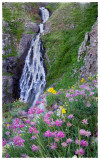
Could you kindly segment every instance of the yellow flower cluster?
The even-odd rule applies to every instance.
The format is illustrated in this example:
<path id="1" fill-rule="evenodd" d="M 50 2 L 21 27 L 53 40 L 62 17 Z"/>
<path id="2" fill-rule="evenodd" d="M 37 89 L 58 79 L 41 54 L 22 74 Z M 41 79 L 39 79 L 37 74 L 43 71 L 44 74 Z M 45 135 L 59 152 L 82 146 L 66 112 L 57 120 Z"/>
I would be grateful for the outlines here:
<path id="1" fill-rule="evenodd" d="M 86 82 L 83 77 L 81 80 L 81 83 L 86 83 Z"/>
<path id="2" fill-rule="evenodd" d="M 56 92 L 53 88 L 49 88 L 47 91 L 52 93 L 55 94 L 56 94 Z"/>
<path id="3" fill-rule="evenodd" d="M 62 110 L 62 114 L 66 113 L 66 109 L 64 107 Z"/>

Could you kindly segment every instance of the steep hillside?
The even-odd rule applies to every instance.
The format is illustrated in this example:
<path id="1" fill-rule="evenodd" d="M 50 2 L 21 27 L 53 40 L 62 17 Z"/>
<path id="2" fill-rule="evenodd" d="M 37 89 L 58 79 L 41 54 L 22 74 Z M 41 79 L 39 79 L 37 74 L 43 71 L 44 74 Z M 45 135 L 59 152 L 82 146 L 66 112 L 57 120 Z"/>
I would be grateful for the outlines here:
<path id="1" fill-rule="evenodd" d="M 79 47 L 84 39 L 86 32 L 92 31 L 91 30 L 92 25 L 96 22 L 97 16 L 97 3 L 88 3 L 84 4 L 78 3 L 61 3 L 57 6 L 59 7 L 54 11 L 49 20 L 45 25 L 45 35 L 41 36 L 44 44 L 45 50 L 45 59 L 47 66 L 47 72 L 48 70 L 47 77 L 47 87 L 51 86 L 51 85 L 55 86 L 55 89 L 64 88 L 72 86 L 74 83 L 78 81 L 79 74 L 79 70 L 83 64 L 83 59 L 86 53 L 85 52 L 82 56 L 83 58 L 78 62 L 77 60 Z"/>

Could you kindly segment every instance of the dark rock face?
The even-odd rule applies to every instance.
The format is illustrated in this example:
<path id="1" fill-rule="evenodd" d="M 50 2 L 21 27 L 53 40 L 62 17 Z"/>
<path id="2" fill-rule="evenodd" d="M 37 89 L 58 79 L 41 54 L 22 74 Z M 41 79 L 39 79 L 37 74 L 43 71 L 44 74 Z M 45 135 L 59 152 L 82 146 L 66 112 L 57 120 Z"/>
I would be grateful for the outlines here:
<path id="1" fill-rule="evenodd" d="M 16 66 L 17 64 L 17 57 L 10 57 L 6 58 L 6 60 L 3 60 L 3 64 L 2 65 L 3 71 L 4 73 L 8 73 L 8 72 L 13 74 Z"/>
<path id="2" fill-rule="evenodd" d="M 97 74 L 98 68 L 98 59 L 97 61 L 98 57 L 98 21 L 96 21 L 96 22 L 92 27 L 91 32 L 87 33 L 86 33 L 84 41 L 83 40 L 82 44 L 79 49 L 78 56 L 78 60 L 81 59 L 82 54 L 85 52 L 86 52 L 86 54 L 84 60 L 84 64 L 81 68 L 80 71 L 80 75 L 81 79 L 82 77 L 86 78 L 92 75 L 92 76 Z"/>
<path id="3" fill-rule="evenodd" d="M 2 93 L 3 91 L 2 98 L 2 103 L 10 103 L 14 100 L 13 93 L 13 86 L 12 88 L 13 84 L 13 80 L 12 76 L 3 76 L 2 79 L 3 84 L 2 85 Z"/>

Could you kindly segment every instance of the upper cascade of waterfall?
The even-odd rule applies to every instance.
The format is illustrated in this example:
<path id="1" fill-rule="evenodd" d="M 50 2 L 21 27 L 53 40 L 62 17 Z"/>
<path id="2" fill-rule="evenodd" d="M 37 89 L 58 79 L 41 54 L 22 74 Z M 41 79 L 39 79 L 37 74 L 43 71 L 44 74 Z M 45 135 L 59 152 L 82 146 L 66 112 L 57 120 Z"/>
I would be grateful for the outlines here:
<path id="1" fill-rule="evenodd" d="M 20 79 L 20 99 L 24 101 L 25 102 L 31 102 L 31 105 L 35 105 L 36 101 L 38 100 L 40 95 L 43 93 L 46 83 L 46 77 L 44 65 L 44 60 L 42 56 L 44 52 L 43 46 L 40 37 L 40 33 L 43 33 L 43 23 L 44 23 L 48 20 L 49 16 L 49 13 L 47 9 L 44 8 L 46 7 L 42 7 L 40 8 L 42 17 L 42 23 L 40 25 L 40 32 L 32 39 L 30 47 L 27 55 L 25 60 L 25 64 L 24 66 L 22 75 Z"/>

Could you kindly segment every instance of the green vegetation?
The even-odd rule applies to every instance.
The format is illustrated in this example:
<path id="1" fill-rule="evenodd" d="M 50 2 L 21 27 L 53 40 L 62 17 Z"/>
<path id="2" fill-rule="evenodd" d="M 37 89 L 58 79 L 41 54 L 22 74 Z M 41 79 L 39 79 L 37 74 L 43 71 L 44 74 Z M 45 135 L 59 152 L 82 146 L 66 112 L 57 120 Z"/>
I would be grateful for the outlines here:
<path id="1" fill-rule="evenodd" d="M 21 38 L 24 31 L 24 27 L 26 22 L 28 21 L 32 21 L 36 23 L 39 23 L 41 19 L 38 13 L 39 12 L 39 8 L 38 3 L 6 3 L 6 2 L 2 4 L 2 8 L 3 22 L 7 24 L 3 26 L 3 32 L 7 34 L 10 34 L 11 38 L 11 44 L 10 49 L 11 47 L 11 53 L 9 54 L 7 50 L 9 47 L 4 48 L 5 51 L 6 49 L 6 53 L 7 54 L 3 55 L 3 59 L 4 59 L 8 58 L 6 57 L 17 56 L 17 46 L 19 43 Z M 25 35 L 26 34 L 34 34 L 34 32 L 26 31 Z"/>
<path id="2" fill-rule="evenodd" d="M 98 145 L 97 134 L 98 136 L 97 121 L 98 121 L 97 116 L 98 105 L 97 98 L 97 77 L 89 77 L 86 82 L 83 78 L 76 86 L 76 84 L 72 87 L 68 89 L 60 89 L 57 93 L 53 88 L 49 88 L 42 96 L 42 101 L 38 101 L 38 104 L 29 108 L 28 112 L 24 112 L 27 107 L 21 102 L 17 101 L 11 104 L 5 106 L 4 109 L 5 113 L 2 115 L 4 116 L 3 123 L 3 157 L 14 158 L 32 158 L 30 157 L 39 158 L 94 158 L 98 158 L 98 151 L 97 149 Z M 39 107 L 41 103 L 44 104 L 45 107 L 47 109 L 51 107 L 50 105 L 52 104 L 53 112 L 51 111 L 40 109 Z M 44 103 L 45 98 L 48 100 L 47 103 Z M 50 100 L 50 95 L 55 101 Z M 80 149 L 80 154 L 79 152 Z"/>
<path id="3" fill-rule="evenodd" d="M 79 71 L 80 68 L 83 64 L 83 59 L 79 62 L 77 62 L 78 50 L 85 36 L 85 33 L 90 31 L 92 26 L 95 22 L 97 18 L 98 10 L 97 3 L 93 3 L 87 4 L 83 7 L 82 4 L 76 3 L 61 3 L 57 6 L 59 6 L 53 13 L 49 20 L 51 23 L 50 32 L 45 35 L 46 36 L 41 36 L 44 46 L 47 52 L 46 53 L 48 58 L 50 62 L 49 65 L 45 58 L 45 60 L 47 65 L 47 72 L 48 70 L 47 77 L 47 87 L 51 86 L 53 83 L 57 83 L 55 87 L 55 89 L 65 88 L 69 86 L 69 87 L 73 85 L 74 83 L 78 81 Z"/>

